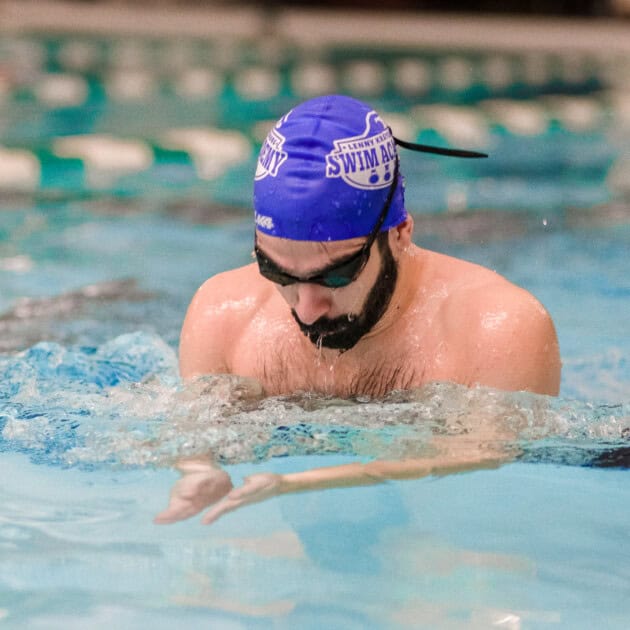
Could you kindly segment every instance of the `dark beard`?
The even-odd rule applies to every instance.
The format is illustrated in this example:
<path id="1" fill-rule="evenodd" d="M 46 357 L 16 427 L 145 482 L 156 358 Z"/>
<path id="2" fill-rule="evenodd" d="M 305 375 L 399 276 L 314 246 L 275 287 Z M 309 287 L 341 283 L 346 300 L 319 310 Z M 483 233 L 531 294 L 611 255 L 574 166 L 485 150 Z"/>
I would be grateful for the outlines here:
<path id="1" fill-rule="evenodd" d="M 381 258 L 381 265 L 378 277 L 368 295 L 362 312 L 358 315 L 350 314 L 342 315 L 335 318 L 322 317 L 310 325 L 304 324 L 292 308 L 292 314 L 302 332 L 314 344 L 322 347 L 346 351 L 354 347 L 363 336 L 368 333 L 381 318 L 388 307 L 396 285 L 398 273 L 397 264 L 393 257 L 387 238 L 387 232 L 382 232 L 377 240 Z"/>

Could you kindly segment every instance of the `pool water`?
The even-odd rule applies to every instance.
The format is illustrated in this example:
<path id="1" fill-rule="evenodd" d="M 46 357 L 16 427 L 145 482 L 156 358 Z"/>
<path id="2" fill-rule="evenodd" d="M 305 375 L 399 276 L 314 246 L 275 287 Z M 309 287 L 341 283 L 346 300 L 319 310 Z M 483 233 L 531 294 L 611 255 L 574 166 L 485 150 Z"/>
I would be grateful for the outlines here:
<path id="1" fill-rule="evenodd" d="M 58 69 L 62 42 L 43 42 L 48 65 L 20 84 L 7 80 L 0 157 L 4 166 L 0 239 L 0 625 L 10 628 L 165 628 L 183 624 L 193 628 L 626 628 L 630 613 L 628 438 L 630 432 L 629 205 L 623 185 L 625 112 L 594 74 L 568 86 L 556 78 L 523 94 L 523 84 L 443 93 L 374 96 L 413 137 L 447 140 L 468 130 L 469 144 L 493 149 L 493 160 L 474 167 L 404 156 L 409 206 L 416 218 L 416 243 L 488 266 L 534 293 L 552 314 L 558 331 L 564 366 L 559 400 L 439 384 L 379 401 L 337 401 L 313 397 L 243 401 L 236 380 L 216 377 L 187 387 L 178 379 L 176 351 L 181 320 L 194 290 L 210 275 L 251 261 L 252 235 L 248 186 L 261 125 L 298 98 L 288 90 L 256 100 L 229 84 L 187 108 L 168 92 L 143 119 L 141 101 L 117 103 L 100 75 L 109 44 L 101 41 L 101 61 L 87 75 L 88 99 L 78 104 L 53 102 L 42 87 Z M 172 526 L 155 526 L 151 520 L 166 504 L 178 456 L 210 451 L 223 463 L 237 486 L 254 471 L 289 472 L 354 461 L 424 454 L 434 433 L 448 440 L 472 417 L 486 417 L 509 429 L 518 459 L 497 469 L 284 496 L 239 510 L 204 528 L 196 517 Z M 96 135 L 116 131 L 115 139 L 143 140 L 124 151 L 127 168 L 94 162 L 86 145 L 60 145 L 58 139 L 87 133 L 103 155 L 108 147 Z M 236 135 L 163 138 L 157 131 L 201 124 Z M 450 108 L 434 109 L 447 96 L 475 118 L 466 129 L 449 123 Z M 569 102 L 591 112 L 576 128 L 559 116 Z M 441 58 L 428 55 L 422 63 L 440 65 Z M 344 55 L 332 62 L 348 67 Z M 517 103 L 530 108 L 514 114 Z"/>

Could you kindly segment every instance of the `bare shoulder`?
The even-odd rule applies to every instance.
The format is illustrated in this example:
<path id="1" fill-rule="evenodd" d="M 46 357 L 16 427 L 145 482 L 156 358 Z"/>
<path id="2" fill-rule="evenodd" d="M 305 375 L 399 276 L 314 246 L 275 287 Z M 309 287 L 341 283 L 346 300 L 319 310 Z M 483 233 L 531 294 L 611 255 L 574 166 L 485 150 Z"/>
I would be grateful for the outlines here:
<path id="1" fill-rule="evenodd" d="M 185 378 L 199 374 L 229 372 L 229 350 L 236 345 L 240 333 L 255 314 L 270 297 L 270 284 L 262 282 L 254 264 L 218 274 L 207 280 L 196 292 L 187 311 L 180 337 L 180 372 Z"/>
<path id="2" fill-rule="evenodd" d="M 525 390 L 544 394 L 557 395 L 559 387 L 561 366 L 556 330 L 551 317 L 542 304 L 528 291 L 514 284 L 491 270 L 469 263 L 462 262 L 458 282 L 449 297 L 446 309 L 449 325 L 466 355 L 465 362 L 469 367 L 470 384 L 478 384 L 510 390 Z"/>
<path id="3" fill-rule="evenodd" d="M 262 299 L 266 299 L 266 294 L 269 289 L 269 284 L 261 282 L 259 274 L 255 265 L 251 264 L 246 266 L 220 273 L 206 280 L 197 291 L 191 303 L 191 307 L 207 309 L 212 315 L 222 317 L 237 314 L 259 306 L 258 302 Z"/>

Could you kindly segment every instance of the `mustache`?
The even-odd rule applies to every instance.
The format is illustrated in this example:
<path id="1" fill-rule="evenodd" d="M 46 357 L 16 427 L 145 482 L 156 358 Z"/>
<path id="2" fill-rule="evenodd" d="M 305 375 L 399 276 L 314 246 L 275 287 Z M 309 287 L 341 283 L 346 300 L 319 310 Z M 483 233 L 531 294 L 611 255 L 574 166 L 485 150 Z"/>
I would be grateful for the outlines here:
<path id="1" fill-rule="evenodd" d="M 295 312 L 292 313 L 302 333 L 316 346 L 339 350 L 344 352 L 353 347 L 363 336 L 371 325 L 368 328 L 359 316 L 347 314 L 334 318 L 323 317 L 312 324 L 308 325 L 301 321 Z"/>
<path id="2" fill-rule="evenodd" d="M 305 324 L 293 309 L 292 314 L 301 331 L 310 338 L 324 337 L 325 336 L 342 332 L 351 326 L 356 317 L 355 315 L 343 315 L 333 318 L 323 316 L 311 324 Z"/>

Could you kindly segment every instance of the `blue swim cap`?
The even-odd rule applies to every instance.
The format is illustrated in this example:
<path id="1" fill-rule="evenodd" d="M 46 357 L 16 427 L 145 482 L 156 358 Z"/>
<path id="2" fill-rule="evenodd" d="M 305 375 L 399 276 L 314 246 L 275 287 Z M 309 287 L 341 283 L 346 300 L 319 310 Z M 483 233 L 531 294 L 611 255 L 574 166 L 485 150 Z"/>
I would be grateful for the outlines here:
<path id="1" fill-rule="evenodd" d="M 403 178 L 399 171 L 397 183 L 392 184 L 397 156 L 396 144 L 390 130 L 379 115 L 367 105 L 350 97 L 333 95 L 314 98 L 299 105 L 279 120 L 268 135 L 260 151 L 254 183 L 254 201 L 256 229 L 273 236 L 308 241 L 333 241 L 365 236 L 373 230 L 393 184 L 396 188 L 381 231 L 387 230 L 401 223 L 408 216 L 404 206 Z"/>

